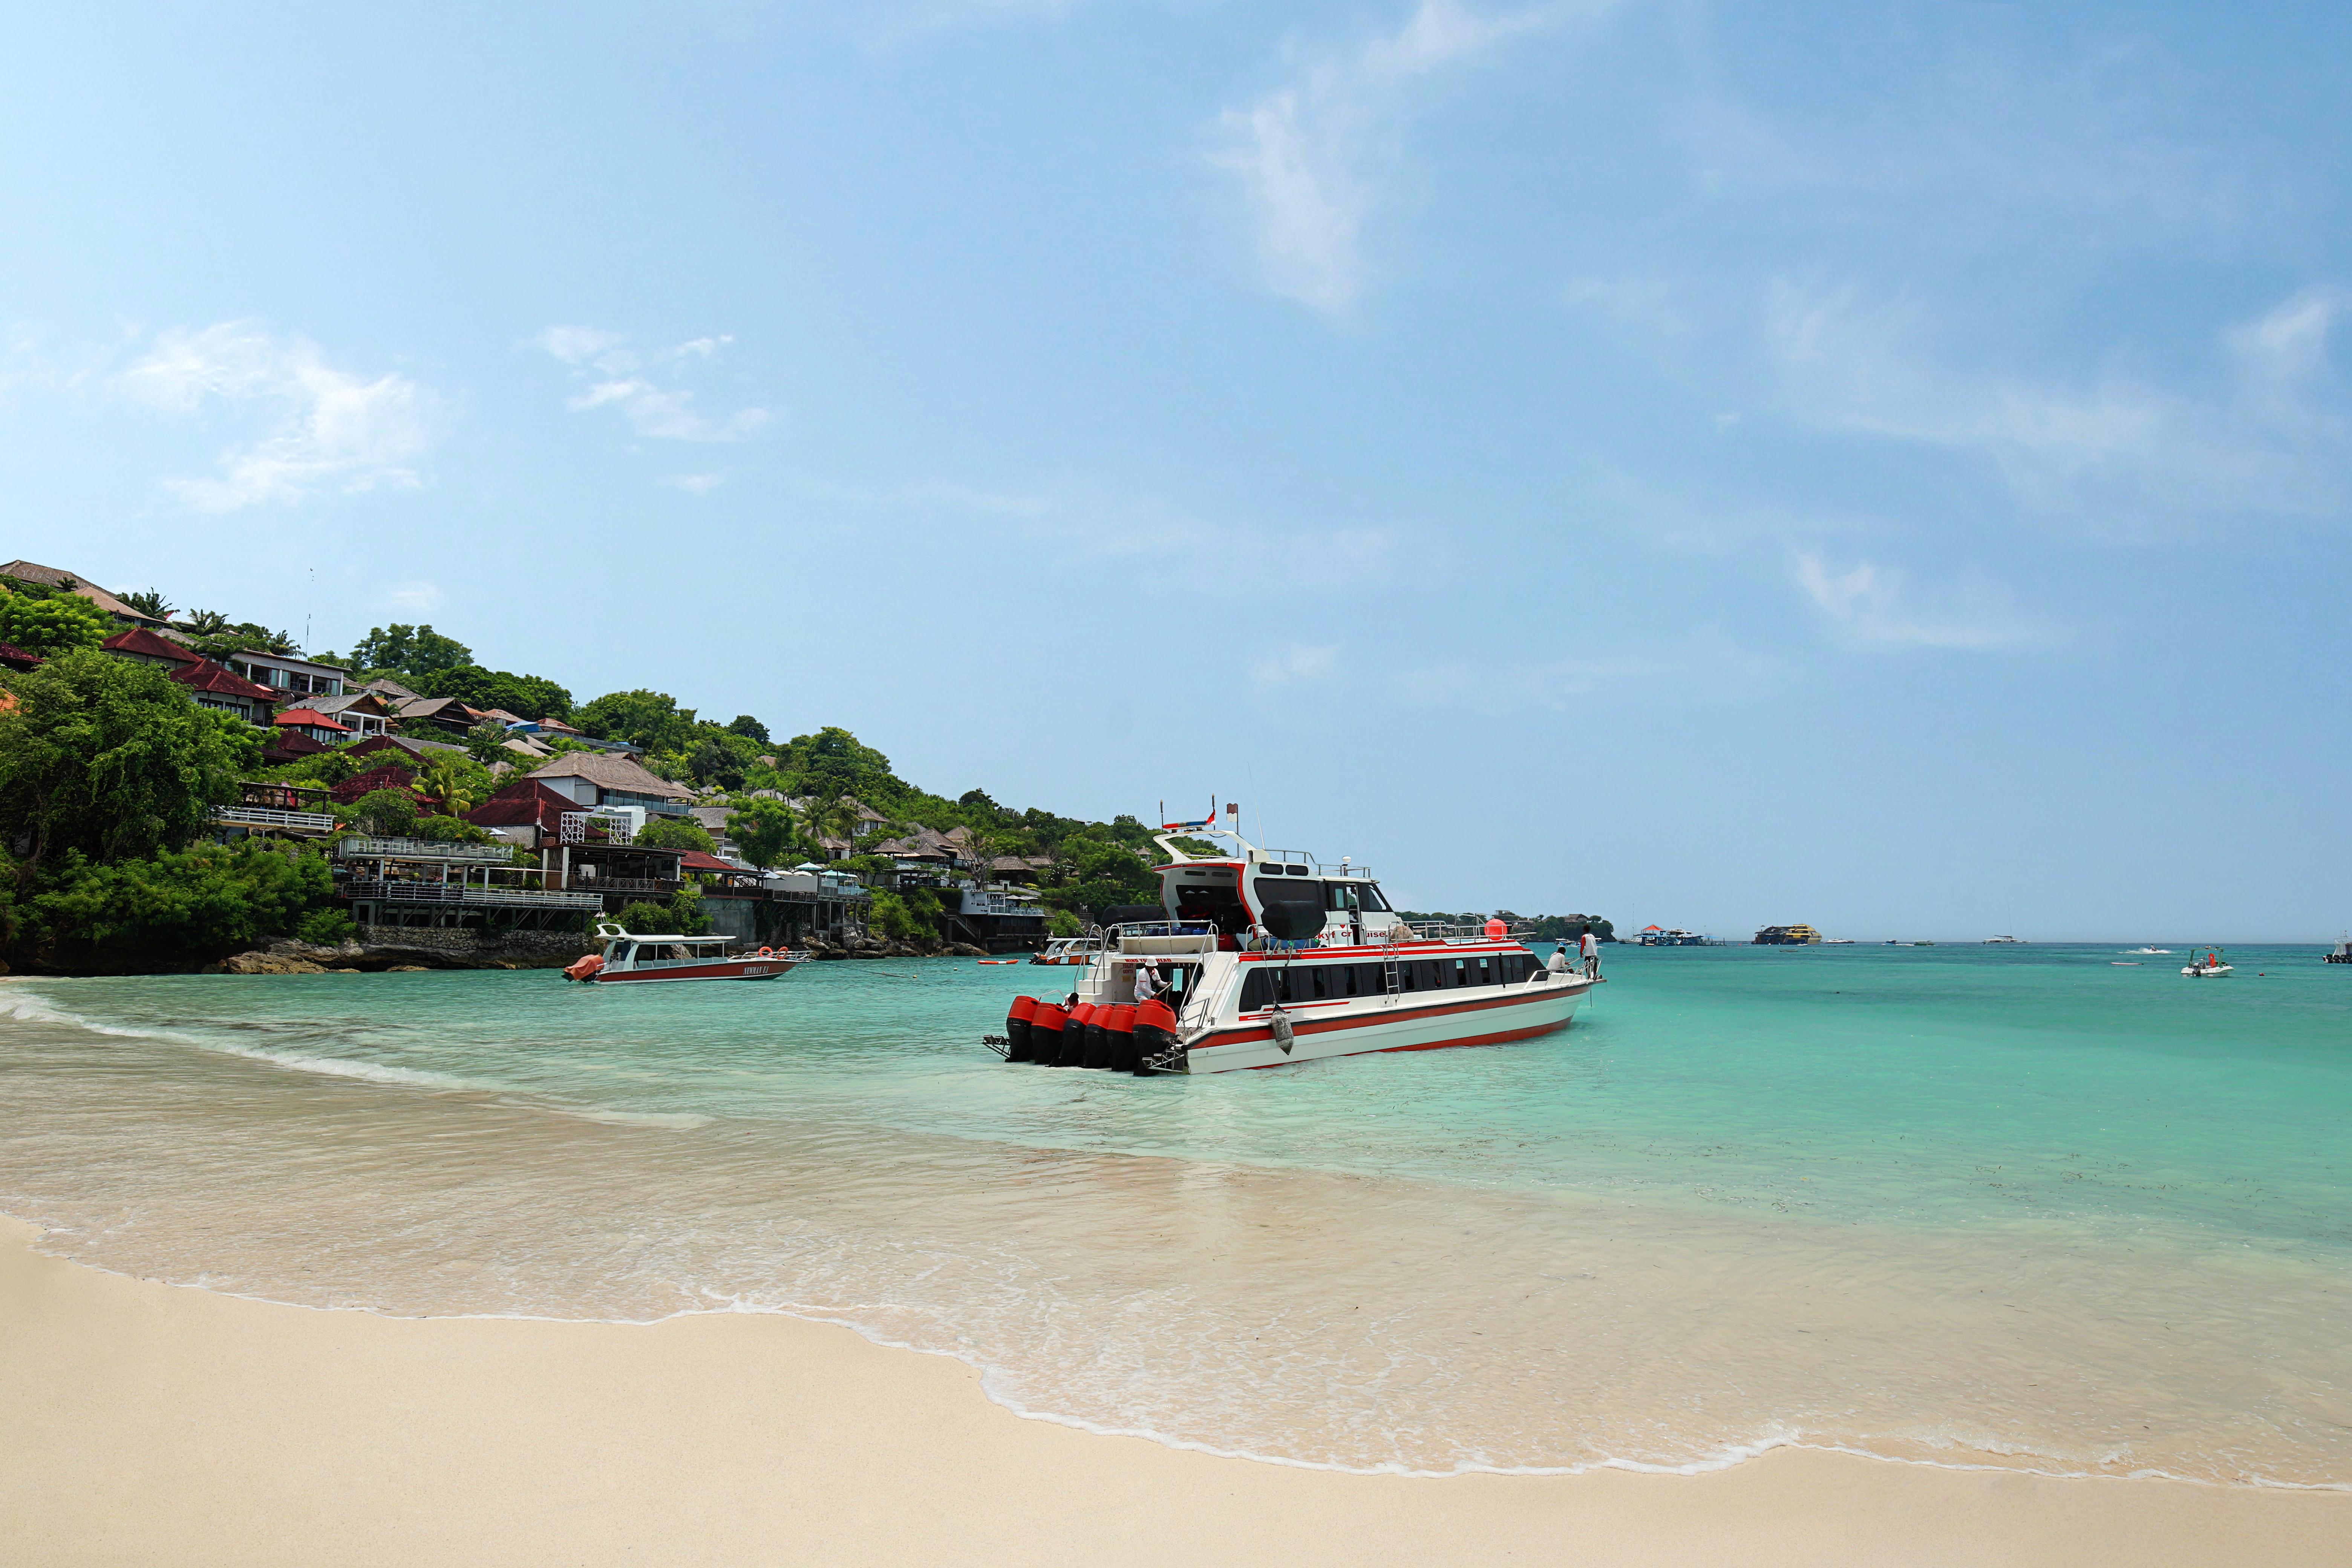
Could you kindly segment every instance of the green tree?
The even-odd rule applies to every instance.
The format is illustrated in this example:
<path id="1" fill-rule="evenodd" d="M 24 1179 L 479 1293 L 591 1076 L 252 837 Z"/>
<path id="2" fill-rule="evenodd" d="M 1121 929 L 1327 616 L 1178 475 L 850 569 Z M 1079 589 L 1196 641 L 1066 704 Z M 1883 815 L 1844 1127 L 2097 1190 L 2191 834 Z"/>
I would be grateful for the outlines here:
<path id="1" fill-rule="evenodd" d="M 418 814 L 415 800 L 405 790 L 380 789 L 362 795 L 353 804 L 354 824 L 374 837 L 403 837 L 410 836 L 416 824 Z"/>
<path id="2" fill-rule="evenodd" d="M 790 855 L 794 839 L 795 824 L 791 810 L 779 801 L 755 800 L 743 811 L 733 814 L 728 819 L 728 832 L 747 859 L 762 869 L 772 868 Z"/>
<path id="3" fill-rule="evenodd" d="M 153 619 L 165 620 L 172 615 L 173 607 L 157 589 L 150 588 L 145 590 L 122 592 L 117 595 L 125 605 Z"/>
<path id="4" fill-rule="evenodd" d="M 39 668 L 10 679 L 16 707 L 0 720 L 0 837 L 26 845 L 19 873 L 28 881 L 49 858 L 74 850 L 101 862 L 184 847 L 206 827 L 211 808 L 235 799 L 239 774 L 259 760 L 260 733 L 230 716 L 199 707 L 158 668 L 86 649 L 61 654 Z"/>
<path id="5" fill-rule="evenodd" d="M 694 850 L 710 854 L 715 848 L 715 843 L 707 831 L 690 819 L 668 816 L 656 816 L 648 820 L 645 827 L 635 836 L 633 843 L 652 847 Z"/>
<path id="6" fill-rule="evenodd" d="M 694 742 L 695 710 L 679 708 L 670 695 L 641 689 L 607 693 L 577 709 L 573 721 L 584 732 L 600 739 L 622 741 L 655 752 L 682 752 Z"/>
<path id="7" fill-rule="evenodd" d="M 0 640 L 47 658 L 82 648 L 93 648 L 121 627 L 88 599 L 70 593 L 51 594 L 44 598 L 20 591 L 0 597 Z"/>
<path id="8" fill-rule="evenodd" d="M 614 917 L 624 928 L 635 934 L 702 935 L 710 924 L 709 917 L 701 911 L 698 889 L 684 889 L 666 904 L 643 900 L 630 902 Z"/>
<path id="9" fill-rule="evenodd" d="M 804 811 L 803 826 L 811 849 L 820 855 L 825 853 L 821 841 L 827 838 L 845 840 L 855 846 L 855 831 L 861 820 L 856 804 L 844 795 L 812 798 Z"/>
<path id="10" fill-rule="evenodd" d="M 226 615 L 216 611 L 205 610 L 192 610 L 184 618 L 183 624 L 196 637 L 207 637 L 216 635 L 226 630 L 230 624 Z"/>
<path id="11" fill-rule="evenodd" d="M 565 687 L 544 678 L 488 669 L 468 663 L 417 676 L 415 686 L 423 696 L 455 699 L 479 709 L 501 709 L 520 718 L 568 720 L 572 710 L 572 694 Z"/>
<path id="12" fill-rule="evenodd" d="M 707 737 L 697 743 L 688 757 L 688 769 L 698 784 L 717 784 L 729 788 L 740 788 L 743 781 L 743 762 L 733 750 L 716 737 Z"/>
<path id="13" fill-rule="evenodd" d="M 352 662 L 364 671 L 388 671 L 419 678 L 474 662 L 467 646 L 436 632 L 429 624 L 417 626 L 396 624 L 384 627 L 373 628 L 352 647 Z"/>
<path id="14" fill-rule="evenodd" d="M 229 951 L 288 932 L 306 912 L 323 905 L 332 893 L 332 879 L 327 862 L 315 852 L 285 853 L 277 846 L 247 839 L 235 845 L 205 844 L 110 863 L 97 862 L 75 850 L 65 855 L 54 877 L 29 901 L 30 922 L 47 942 L 127 951 L 143 962 L 163 954 Z"/>
<path id="15" fill-rule="evenodd" d="M 486 767 L 498 761 L 513 759 L 505 750 L 509 737 L 507 728 L 498 721 L 486 719 L 470 728 L 465 738 L 466 749 L 475 761 Z"/>
<path id="16" fill-rule="evenodd" d="M 745 738 L 764 746 L 770 742 L 771 737 L 768 728 L 755 717 L 746 714 L 739 715 L 725 727 L 732 733 Z"/>
<path id="17" fill-rule="evenodd" d="M 779 771 L 795 780 L 792 792 L 825 799 L 845 795 L 877 805 L 877 809 L 892 810 L 913 792 L 891 772 L 887 756 L 862 743 L 847 730 L 828 725 L 813 734 L 796 737 L 777 753 Z"/>
<path id="18" fill-rule="evenodd" d="M 430 798 L 440 803 L 447 815 L 461 816 L 479 805 L 490 795 L 492 782 L 487 769 L 464 751 L 436 750 L 428 752 L 416 773 L 416 786 Z"/>

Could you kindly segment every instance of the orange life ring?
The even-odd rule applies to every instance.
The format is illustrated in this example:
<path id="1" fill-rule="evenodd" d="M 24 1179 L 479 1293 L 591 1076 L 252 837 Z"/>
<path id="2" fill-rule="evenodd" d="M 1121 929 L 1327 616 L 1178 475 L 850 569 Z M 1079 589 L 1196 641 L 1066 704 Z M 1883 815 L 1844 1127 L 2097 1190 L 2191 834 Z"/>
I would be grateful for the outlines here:
<path id="1" fill-rule="evenodd" d="M 771 957 L 774 954 L 771 947 L 764 946 L 758 950 L 759 955 L 763 958 Z"/>

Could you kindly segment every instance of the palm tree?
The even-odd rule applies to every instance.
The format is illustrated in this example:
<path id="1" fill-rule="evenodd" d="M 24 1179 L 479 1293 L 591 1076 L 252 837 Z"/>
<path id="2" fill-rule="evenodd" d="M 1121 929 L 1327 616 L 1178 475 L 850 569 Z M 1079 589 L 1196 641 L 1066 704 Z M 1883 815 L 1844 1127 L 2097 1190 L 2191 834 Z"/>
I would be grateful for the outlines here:
<path id="1" fill-rule="evenodd" d="M 119 595 L 122 602 L 145 616 L 157 620 L 168 620 L 173 608 L 158 589 L 150 588 L 134 592 L 126 592 Z"/>
<path id="2" fill-rule="evenodd" d="M 425 793 L 440 802 L 445 814 L 455 816 L 462 816 L 478 805 L 473 783 L 461 763 L 462 752 L 435 752 L 418 772 L 417 784 Z"/>
<path id="3" fill-rule="evenodd" d="M 192 610 L 188 614 L 184 624 L 192 632 L 200 637 L 213 637 L 227 630 L 230 625 L 225 614 L 208 610 Z"/>
<path id="4" fill-rule="evenodd" d="M 803 827 L 812 848 L 823 853 L 824 838 L 838 838 L 849 841 L 854 851 L 856 831 L 861 820 L 861 808 L 845 795 L 827 800 L 812 800 L 803 816 Z"/>

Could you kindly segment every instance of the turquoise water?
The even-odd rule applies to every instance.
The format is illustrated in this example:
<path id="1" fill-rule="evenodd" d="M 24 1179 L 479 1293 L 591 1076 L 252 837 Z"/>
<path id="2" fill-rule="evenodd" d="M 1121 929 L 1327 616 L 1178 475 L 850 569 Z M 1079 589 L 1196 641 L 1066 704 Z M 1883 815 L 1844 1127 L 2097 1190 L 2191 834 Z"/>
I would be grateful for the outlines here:
<path id="1" fill-rule="evenodd" d="M 942 960 L 809 965 L 775 984 L 587 989 L 544 973 L 37 980 L 0 989 L 0 1206 L 58 1227 L 49 1246 L 110 1266 L 323 1305 L 640 1319 L 709 1309 L 794 1310 L 976 1362 L 997 1398 L 1034 1415 L 1299 1462 L 1426 1470 L 1720 1463 L 1780 1441 L 1822 1442 L 1906 1458 L 2318 1484 L 2352 1481 L 2347 1303 L 2352 1300 L 2352 972 L 2306 949 L 2233 949 L 2230 981 L 2182 979 L 2185 956 L 2133 956 L 2107 947 L 1621 950 L 1572 1030 L 1534 1042 L 1184 1079 L 1008 1067 L 978 1047 L 1015 992 L 1053 987 L 1056 972 Z"/>

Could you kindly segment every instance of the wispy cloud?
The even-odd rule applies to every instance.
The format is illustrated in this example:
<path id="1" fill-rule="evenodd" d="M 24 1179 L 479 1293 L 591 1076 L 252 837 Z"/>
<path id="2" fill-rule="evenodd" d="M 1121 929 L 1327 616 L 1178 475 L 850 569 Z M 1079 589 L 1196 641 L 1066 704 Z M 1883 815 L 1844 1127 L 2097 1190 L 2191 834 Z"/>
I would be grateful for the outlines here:
<path id="1" fill-rule="evenodd" d="M 1253 668 L 1255 679 L 1262 685 L 1286 685 L 1328 679 L 1337 672 L 1339 645 L 1292 645 L 1259 659 Z"/>
<path id="2" fill-rule="evenodd" d="M 1650 701 L 1724 701 L 1739 700 L 1780 676 L 1781 661 L 1745 647 L 1717 629 L 1705 626 L 1686 637 L 1588 653 L 1509 659 L 1450 660 L 1408 668 L 1396 678 L 1402 696 L 1412 702 L 1472 710 L 1486 716 L 1547 714 L 1578 710 L 1612 696 L 1636 694 Z"/>
<path id="3" fill-rule="evenodd" d="M 1853 646 L 1988 651 L 2050 642 L 2059 635 L 2053 626 L 2020 609 L 2008 587 L 1979 574 L 1966 576 L 1951 588 L 1933 592 L 1915 587 L 1907 573 L 1865 561 L 1835 567 L 1817 553 L 1799 552 L 1794 558 L 1795 580 L 1840 639 Z"/>
<path id="4" fill-rule="evenodd" d="M 586 326 L 562 325 L 547 328 L 537 340 L 540 347 L 572 369 L 585 387 L 567 402 L 575 412 L 607 407 L 617 409 L 638 435 L 654 439 L 707 443 L 740 441 L 757 432 L 771 417 L 765 408 L 748 406 L 720 419 L 707 416 L 696 408 L 693 392 L 674 383 L 687 362 L 709 360 L 733 341 L 727 335 L 698 337 L 664 351 L 643 353 L 629 348 L 622 335 Z"/>
<path id="5" fill-rule="evenodd" d="M 1410 89 L 1444 69 L 1474 62 L 1508 43 L 1610 9 L 1610 0 L 1545 4 L 1493 14 L 1477 13 L 1454 0 L 1423 0 L 1398 31 L 1376 37 L 1351 51 L 1312 60 L 1292 82 L 1221 115 L 1212 164 L 1237 180 L 1255 224 L 1257 248 L 1267 288 L 1328 314 L 1344 313 L 1366 288 L 1363 230 L 1378 202 L 1382 175 L 1397 157 L 1394 125 L 1410 102 Z"/>
<path id="6" fill-rule="evenodd" d="M 1874 435 L 1979 454 L 1990 462 L 2021 500 L 2032 509 L 2083 514 L 2112 532 L 2140 532 L 2152 521 L 2190 512 L 2319 515 L 2343 507 L 2348 455 L 2346 423 L 2320 394 L 2334 390 L 2326 358 L 2327 337 L 2347 302 L 2338 289 L 2305 291 L 2223 337 L 2233 373 L 2228 392 L 2199 399 L 2117 374 L 2081 385 L 1949 367 L 1929 349 L 1927 314 L 1910 301 L 1872 302 L 1852 289 L 1813 290 L 1781 280 L 1769 289 L 1764 336 L 1786 414 L 1816 428 Z"/>
<path id="7" fill-rule="evenodd" d="M 725 482 L 728 475 L 719 472 L 674 475 L 665 482 L 672 487 L 694 495 L 707 494 Z"/>
<path id="8" fill-rule="evenodd" d="M 302 339 L 278 340 L 248 322 L 226 322 L 198 331 L 173 330 L 159 334 L 148 353 L 113 378 L 114 388 L 124 397 L 174 414 L 194 414 L 212 402 L 267 411 L 269 431 L 255 441 L 224 450 L 218 478 L 167 479 L 166 488 L 199 510 L 227 511 L 259 503 L 295 503 L 327 489 L 356 493 L 383 486 L 414 487 L 420 482 L 414 465 L 428 447 L 427 395 L 415 382 L 395 374 L 367 378 L 328 365 L 317 346 Z"/>
<path id="9" fill-rule="evenodd" d="M 442 595 L 438 585 L 425 581 L 410 581 L 394 585 L 384 594 L 384 602 L 390 609 L 421 615 L 432 612 L 440 603 Z"/>

